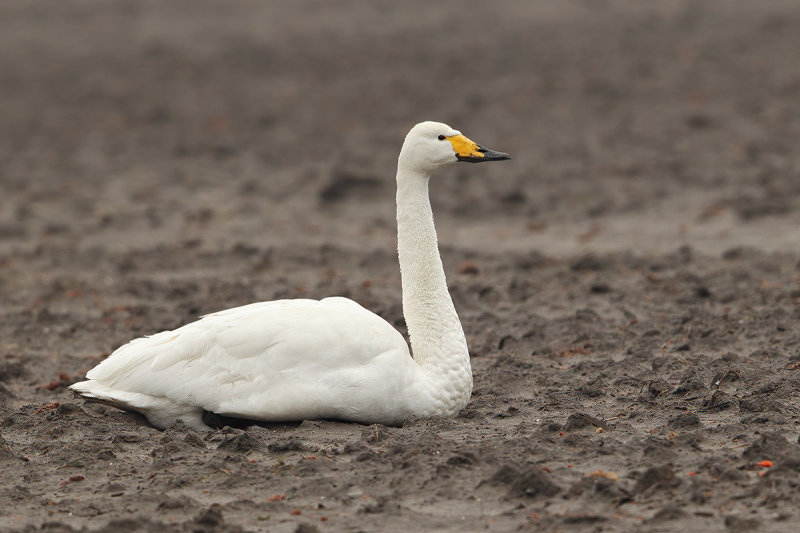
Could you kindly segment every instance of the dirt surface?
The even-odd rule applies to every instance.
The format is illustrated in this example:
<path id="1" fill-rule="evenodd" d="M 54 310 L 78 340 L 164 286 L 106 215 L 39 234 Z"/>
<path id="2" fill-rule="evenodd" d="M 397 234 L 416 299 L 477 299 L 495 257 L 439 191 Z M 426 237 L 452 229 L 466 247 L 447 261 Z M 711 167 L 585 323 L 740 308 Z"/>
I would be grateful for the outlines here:
<path id="1" fill-rule="evenodd" d="M 795 1 L 331 2 L 150 2 L 0 2 L 0 530 L 5 531 L 597 531 L 797 531 L 800 514 L 800 266 L 800 63 L 800 12 Z M 455 166 L 436 175 L 431 186 L 445 268 L 473 357 L 476 391 L 457 419 L 412 420 L 398 428 L 318 421 L 197 433 L 179 424 L 159 432 L 139 416 L 74 398 L 65 388 L 128 339 L 179 326 L 205 313 L 258 300 L 339 295 L 353 298 L 404 330 L 394 231 L 394 175 L 397 152 L 409 126 L 426 119 L 445 121 L 485 145 L 514 154 L 508 164 Z"/>

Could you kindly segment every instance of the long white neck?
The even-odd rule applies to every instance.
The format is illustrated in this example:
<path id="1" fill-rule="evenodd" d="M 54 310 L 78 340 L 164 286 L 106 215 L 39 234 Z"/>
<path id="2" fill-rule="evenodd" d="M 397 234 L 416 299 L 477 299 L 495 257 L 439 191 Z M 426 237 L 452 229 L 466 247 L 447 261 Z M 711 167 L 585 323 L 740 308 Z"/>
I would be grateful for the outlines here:
<path id="1" fill-rule="evenodd" d="M 428 192 L 429 176 L 416 169 L 403 167 L 402 163 L 398 166 L 397 183 L 398 250 L 402 281 L 403 310 L 410 338 L 413 356 L 430 381 L 432 398 L 439 407 L 431 414 L 452 415 L 466 405 L 472 391 L 472 374 L 468 350 L 463 330 L 448 291 L 444 272 L 437 244 L 437 239 Z"/>

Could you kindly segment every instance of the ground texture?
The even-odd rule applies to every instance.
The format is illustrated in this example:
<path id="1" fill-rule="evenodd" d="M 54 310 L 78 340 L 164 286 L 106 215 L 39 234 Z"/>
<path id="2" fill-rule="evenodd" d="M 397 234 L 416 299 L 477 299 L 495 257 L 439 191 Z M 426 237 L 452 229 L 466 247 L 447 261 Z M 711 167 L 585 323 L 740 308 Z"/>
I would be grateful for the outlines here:
<path id="1" fill-rule="evenodd" d="M 0 15 L 0 531 L 562 531 L 797 531 L 800 514 L 800 151 L 800 11 L 792 1 L 363 2 L 153 2 L 78 0 L 67 2 L 2 2 Z M 401 428 L 318 421 L 276 426 L 226 427 L 204 435 L 177 424 L 162 433 L 140 417 L 76 398 L 65 388 L 128 339 L 181 325 L 205 313 L 258 300 L 339 295 L 353 298 L 404 330 L 394 236 L 394 164 L 402 138 L 412 123 L 427 119 L 446 121 L 481 143 L 514 154 L 507 164 L 453 166 L 433 178 L 431 190 L 448 281 L 470 344 L 475 374 L 474 398 L 457 419 L 410 420 Z"/>

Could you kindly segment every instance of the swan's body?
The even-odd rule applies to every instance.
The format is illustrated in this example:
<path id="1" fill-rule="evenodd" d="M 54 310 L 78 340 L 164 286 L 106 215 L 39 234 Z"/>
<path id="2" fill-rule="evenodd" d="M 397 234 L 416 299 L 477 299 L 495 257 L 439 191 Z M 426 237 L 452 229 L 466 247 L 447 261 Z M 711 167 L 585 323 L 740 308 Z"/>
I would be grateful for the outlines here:
<path id="1" fill-rule="evenodd" d="M 87 373 L 88 380 L 70 386 L 82 395 L 142 413 L 156 427 L 162 428 L 179 419 L 197 430 L 211 429 L 202 421 L 203 410 L 234 417 L 268 421 L 284 421 L 310 419 L 337 419 L 368 423 L 400 424 L 408 416 L 452 416 L 465 406 L 471 394 L 472 378 L 468 349 L 461 325 L 447 290 L 428 195 L 428 177 L 437 168 L 458 160 L 481 161 L 508 159 L 508 155 L 484 149 L 442 123 L 426 122 L 416 125 L 407 136 L 398 162 L 397 193 L 398 247 L 403 287 L 403 307 L 414 354 L 413 358 L 403 337 L 385 320 L 348 299 L 336 297 L 319 300 L 284 300 L 256 303 L 211 314 L 178 329 L 131 341 Z"/>
<path id="2" fill-rule="evenodd" d="M 112 400 L 124 407 L 142 412 L 155 426 L 164 427 L 179 418 L 196 428 L 202 421 L 202 409 L 223 415 L 266 420 L 295 420 L 325 418 L 370 422 L 399 423 L 408 415 L 433 406 L 422 370 L 411 358 L 404 337 L 384 320 L 347 298 L 328 298 L 321 300 L 284 300 L 256 303 L 212 314 L 178 329 L 135 340 L 121 347 L 109 359 L 88 373 L 89 381 L 72 387 L 81 392 Z"/>

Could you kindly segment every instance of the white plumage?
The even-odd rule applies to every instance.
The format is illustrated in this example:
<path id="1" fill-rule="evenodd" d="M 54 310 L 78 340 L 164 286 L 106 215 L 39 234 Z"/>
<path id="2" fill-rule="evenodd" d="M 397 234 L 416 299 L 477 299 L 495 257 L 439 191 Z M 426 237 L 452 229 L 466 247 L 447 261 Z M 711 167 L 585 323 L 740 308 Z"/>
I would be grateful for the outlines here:
<path id="1" fill-rule="evenodd" d="M 198 430 L 210 429 L 202 420 L 203 410 L 227 416 L 268 421 L 315 419 L 337 419 L 368 423 L 400 424 L 408 416 L 453 416 L 466 404 L 471 393 L 472 377 L 465 337 L 446 287 L 428 196 L 428 178 L 436 168 L 457 161 L 484 161 L 508 159 L 507 155 L 482 148 L 442 123 L 427 122 L 416 125 L 407 135 L 398 163 L 398 244 L 403 286 L 403 306 L 414 353 L 413 359 L 402 335 L 383 319 L 347 298 L 304 299 L 261 302 L 213 313 L 177 329 L 134 340 L 115 351 L 87 374 L 87 380 L 70 386 L 80 394 L 144 414 L 153 425 L 162 429 L 177 419 Z"/>

